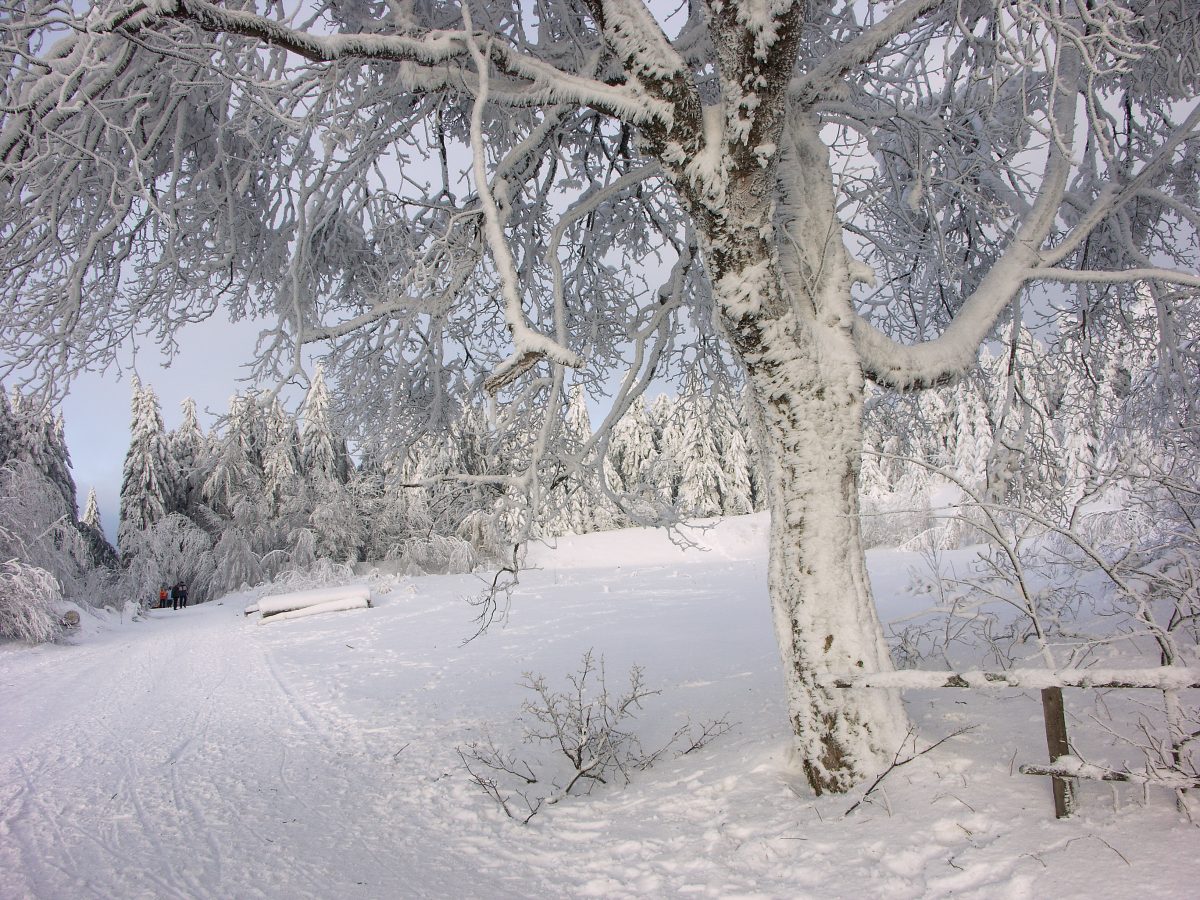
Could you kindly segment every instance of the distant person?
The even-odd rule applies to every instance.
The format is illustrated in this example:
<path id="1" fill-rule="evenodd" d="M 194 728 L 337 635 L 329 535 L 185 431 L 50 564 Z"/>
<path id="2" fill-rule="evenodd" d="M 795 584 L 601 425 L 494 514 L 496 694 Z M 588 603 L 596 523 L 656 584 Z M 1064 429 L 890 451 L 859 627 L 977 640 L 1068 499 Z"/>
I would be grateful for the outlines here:
<path id="1" fill-rule="evenodd" d="M 158 608 L 164 608 L 167 606 L 168 596 L 167 588 L 164 586 L 160 588 L 159 595 Z"/>
<path id="2" fill-rule="evenodd" d="M 189 596 L 187 584 L 181 582 L 179 586 L 182 607 L 186 608 Z"/>
<path id="3" fill-rule="evenodd" d="M 180 607 L 180 585 L 177 583 L 171 587 L 170 594 L 173 610 L 178 610 Z"/>

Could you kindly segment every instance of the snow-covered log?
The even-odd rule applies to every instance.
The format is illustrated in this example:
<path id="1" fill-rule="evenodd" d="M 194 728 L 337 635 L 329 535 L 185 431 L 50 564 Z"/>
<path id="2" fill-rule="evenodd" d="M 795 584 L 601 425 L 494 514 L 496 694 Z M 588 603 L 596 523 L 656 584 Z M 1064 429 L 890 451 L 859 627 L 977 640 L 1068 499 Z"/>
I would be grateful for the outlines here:
<path id="1" fill-rule="evenodd" d="M 361 585 L 352 585 L 339 587 L 329 587 L 265 597 L 261 598 L 258 603 L 258 610 L 264 619 L 292 611 L 319 606 L 326 606 L 333 603 L 355 601 L 356 605 L 344 608 L 370 607 L 370 593 L 368 587 Z"/>
<path id="2" fill-rule="evenodd" d="M 958 673 L 910 670 L 879 673 L 823 676 L 819 680 L 825 687 L 844 688 L 931 689 L 942 688 L 964 688 L 971 689 L 1005 687 L 1036 689 L 1059 687 L 1100 689 L 1113 688 L 1174 690 L 1200 688 L 1200 669 L 1177 666 L 1129 669 L 1100 669 L 1057 671 L 1041 669 L 1020 669 L 1003 672 L 970 671 Z"/>
<path id="3" fill-rule="evenodd" d="M 343 598 L 276 613 L 269 615 L 265 613 L 259 620 L 259 625 L 271 622 L 297 618 L 331 612 L 370 608 L 369 596 L 348 596 Z"/>

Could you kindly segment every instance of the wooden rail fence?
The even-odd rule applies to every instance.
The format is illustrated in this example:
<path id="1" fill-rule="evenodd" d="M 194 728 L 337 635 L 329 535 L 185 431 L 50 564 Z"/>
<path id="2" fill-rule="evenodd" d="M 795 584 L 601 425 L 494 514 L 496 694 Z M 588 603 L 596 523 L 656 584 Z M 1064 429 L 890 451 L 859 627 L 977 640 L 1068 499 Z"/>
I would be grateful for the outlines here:
<path id="1" fill-rule="evenodd" d="M 822 686 L 843 689 L 877 688 L 896 689 L 991 689 L 1016 688 L 1040 690 L 1050 766 L 1022 765 L 1018 770 L 1023 774 L 1051 777 L 1056 818 L 1065 818 L 1075 810 L 1075 785 L 1077 779 L 1155 784 L 1174 789 L 1200 788 L 1200 780 L 1173 773 L 1133 772 L 1112 770 L 1082 762 L 1071 754 L 1063 701 L 1063 688 L 1094 689 L 1142 689 L 1171 690 L 1200 689 L 1200 669 L 1178 666 L 1156 668 L 1057 671 L 1038 669 L 1020 669 L 1001 672 L 972 671 L 952 673 L 907 670 L 879 673 L 830 674 L 817 679 Z"/>

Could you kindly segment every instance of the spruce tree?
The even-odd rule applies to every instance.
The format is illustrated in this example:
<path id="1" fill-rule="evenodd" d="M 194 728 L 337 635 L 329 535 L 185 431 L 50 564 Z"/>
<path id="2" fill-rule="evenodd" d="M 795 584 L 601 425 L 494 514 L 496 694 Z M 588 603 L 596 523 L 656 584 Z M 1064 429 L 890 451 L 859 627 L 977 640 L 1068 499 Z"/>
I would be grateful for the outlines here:
<path id="1" fill-rule="evenodd" d="M 263 432 L 259 408 L 254 397 L 238 394 L 232 397 L 224 431 L 213 443 L 205 466 L 206 476 L 200 490 L 201 498 L 216 514 L 227 519 L 231 518 L 238 503 L 245 498 L 258 498 L 262 497 L 263 471 L 262 456 Z"/>
<path id="2" fill-rule="evenodd" d="M 80 533 L 83 537 L 92 563 L 95 567 L 115 568 L 118 562 L 117 554 L 104 534 L 95 489 L 94 487 L 89 489 L 84 512 L 77 526 Z"/>
<path id="3" fill-rule="evenodd" d="M 189 397 L 182 401 L 183 418 L 180 426 L 168 435 L 168 448 L 171 460 L 172 473 L 176 490 L 173 499 L 173 510 L 189 516 L 198 500 L 199 490 L 205 479 L 204 465 L 210 454 L 210 444 L 199 423 L 195 401 Z"/>
<path id="4" fill-rule="evenodd" d="M 275 399 L 267 410 L 265 418 L 265 439 L 263 453 L 263 491 L 272 516 L 286 518 L 300 491 L 301 473 L 300 446 L 295 422 L 288 416 L 279 401 Z"/>
<path id="5" fill-rule="evenodd" d="M 120 500 L 120 521 L 118 531 L 118 543 L 121 553 L 125 557 L 135 536 L 169 514 L 173 491 L 166 437 L 158 400 L 152 388 L 145 386 L 135 377 L 132 383 L 133 390 L 130 445 L 125 459 Z"/>
<path id="6" fill-rule="evenodd" d="M 323 367 L 318 364 L 302 407 L 301 454 L 305 474 L 311 483 L 324 481 L 345 484 L 348 476 L 348 458 L 344 438 L 334 432 L 331 417 L 331 399 L 324 377 Z"/>
<path id="7" fill-rule="evenodd" d="M 678 503 L 684 514 L 699 517 L 709 517 L 722 514 L 721 484 L 723 477 L 719 461 L 719 451 L 714 438 L 714 418 L 712 404 L 701 395 L 695 379 L 689 379 L 688 392 L 678 405 L 678 444 L 674 457 L 679 465 Z"/>
<path id="8" fill-rule="evenodd" d="M 53 416 L 29 398 L 14 391 L 10 409 L 12 417 L 11 422 L 9 457 L 27 462 L 53 486 L 62 499 L 63 511 L 73 525 L 77 520 L 76 486 L 70 470 L 70 459 L 65 437 L 65 430 L 61 416 Z"/>

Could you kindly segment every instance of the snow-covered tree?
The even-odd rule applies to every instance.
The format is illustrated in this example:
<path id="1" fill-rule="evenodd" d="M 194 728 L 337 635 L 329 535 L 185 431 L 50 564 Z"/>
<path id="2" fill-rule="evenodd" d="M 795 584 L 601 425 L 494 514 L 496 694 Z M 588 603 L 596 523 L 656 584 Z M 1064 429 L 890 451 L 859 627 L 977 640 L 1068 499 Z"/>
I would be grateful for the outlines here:
<path id="1" fill-rule="evenodd" d="M 198 492 L 204 481 L 203 467 L 210 451 L 209 442 L 199 422 L 195 401 L 189 397 L 182 401 L 183 418 L 179 426 L 168 435 L 168 448 L 171 461 L 173 480 L 176 488 L 173 507 L 173 511 L 188 514 L 198 500 Z"/>
<path id="2" fill-rule="evenodd" d="M 263 455 L 263 489 L 268 506 L 274 516 L 290 518 L 294 510 L 287 509 L 301 491 L 302 475 L 302 451 L 294 420 L 289 417 L 276 397 L 268 407 L 265 416 L 265 433 Z"/>
<path id="3" fill-rule="evenodd" d="M 954 387 L 952 396 L 954 429 L 951 466 L 958 476 L 974 488 L 981 488 L 986 481 L 988 460 L 992 444 L 992 431 L 989 422 L 986 400 L 981 394 L 977 380 L 965 379 Z"/>
<path id="4" fill-rule="evenodd" d="M 699 384 L 689 378 L 688 391 L 677 406 L 676 417 L 677 427 L 676 442 L 670 453 L 679 466 L 678 503 L 686 515 L 701 517 L 718 515 L 722 512 L 724 479 L 719 447 L 715 433 L 718 418 L 713 405 L 698 393 Z"/>
<path id="5" fill-rule="evenodd" d="M 85 365 L 155 326 L 168 341 L 175 326 L 223 306 L 240 315 L 278 314 L 280 326 L 262 342 L 264 367 L 286 377 L 303 364 L 303 346 L 323 344 L 360 423 L 407 419 L 431 428 L 448 420 L 447 395 L 478 403 L 481 392 L 529 421 L 540 406 L 546 427 L 524 468 L 495 475 L 506 488 L 538 498 L 541 472 L 559 470 L 554 435 L 568 367 L 596 385 L 616 385 L 613 411 L 595 430 L 607 432 L 654 376 L 680 364 L 682 341 L 711 357 L 722 344 L 745 379 L 772 518 L 770 580 L 797 754 L 815 790 L 842 790 L 895 756 L 908 727 L 896 695 L 823 688 L 823 673 L 888 667 L 860 548 L 857 489 L 865 381 L 907 392 L 949 382 L 974 366 L 979 345 L 1042 284 L 1082 285 L 1062 301 L 1089 310 L 1089 327 L 1123 328 L 1111 311 L 1141 283 L 1160 297 L 1159 338 L 1174 354 L 1195 329 L 1195 299 L 1173 286 L 1200 287 L 1196 250 L 1200 23 L 1189 0 L 835 2 L 699 0 L 684 7 L 618 0 L 503 2 L 227 6 L 202 0 L 107 0 L 77 6 L 34 0 L 0 34 L 5 71 L 0 117 L 0 248 L 6 300 L 0 349 L 34 373 Z"/>
<path id="6" fill-rule="evenodd" d="M 59 489 L 44 473 L 26 460 L 12 459 L 0 466 L 0 561 L 12 560 L 47 572 L 56 584 L 58 591 L 71 592 L 77 584 L 80 574 L 91 562 L 90 554 L 72 514 L 63 501 Z M 39 586 L 34 594 L 41 595 Z"/>
<path id="7" fill-rule="evenodd" d="M 300 447 L 303 469 L 310 483 L 332 483 L 345 484 L 348 476 L 348 457 L 344 439 L 335 432 L 331 418 L 331 399 L 324 375 L 323 367 L 317 366 L 301 410 L 303 424 L 300 440 Z"/>
<path id="8" fill-rule="evenodd" d="M 172 511 L 174 491 L 168 445 L 158 399 L 152 387 L 144 385 L 135 377 L 132 382 L 130 445 L 125 458 L 120 499 L 120 519 L 118 531 L 118 545 L 123 558 L 130 552 L 134 535 L 147 529 Z"/>
<path id="9" fill-rule="evenodd" d="M 631 493 L 650 483 L 650 472 L 655 454 L 654 433 L 643 398 L 639 397 L 633 403 L 629 411 L 613 429 L 609 447 L 610 470 L 614 488 L 620 491 Z"/>
<path id="10" fill-rule="evenodd" d="M 586 459 L 576 457 L 567 459 L 566 464 L 548 496 L 550 514 L 546 518 L 546 527 L 549 534 L 575 533 L 580 535 L 601 528 L 601 506 L 602 496 L 594 468 L 586 465 Z M 564 443 L 568 449 L 581 456 L 589 444 L 593 434 L 585 393 L 581 385 L 575 385 L 570 389 L 562 426 Z"/>
<path id="11" fill-rule="evenodd" d="M 43 475 L 57 490 L 72 519 L 77 515 L 76 486 L 70 469 L 71 463 L 65 437 L 64 423 L 61 417 L 53 415 L 37 403 L 34 398 L 14 390 L 7 408 L 0 411 L 0 416 L 6 412 L 10 416 L 8 432 L 8 454 L 3 460 L 15 459 L 27 462 Z"/>
<path id="12" fill-rule="evenodd" d="M 118 565 L 118 556 L 104 534 L 95 487 L 89 489 L 84 512 L 78 523 L 78 527 L 89 550 L 91 562 L 94 566 L 113 569 Z"/>
<path id="13" fill-rule="evenodd" d="M 219 515 L 230 517 L 240 501 L 249 497 L 256 501 L 263 498 L 263 457 L 264 431 L 260 409 L 254 396 L 238 393 L 231 398 L 229 410 L 222 433 L 211 444 L 208 457 L 203 467 L 205 478 L 200 490 L 201 500 Z"/>
<path id="14" fill-rule="evenodd" d="M 202 602 L 215 596 L 213 578 L 215 565 L 212 537 L 187 516 L 177 513 L 171 513 L 143 530 L 131 534 L 129 538 L 129 563 L 124 580 L 127 592 L 126 600 L 134 599 L 147 604 L 157 601 L 159 588 L 181 582 L 188 585 L 190 603 Z"/>
<path id="15" fill-rule="evenodd" d="M 735 426 L 726 432 L 720 459 L 722 479 L 722 513 L 728 515 L 738 515 L 750 513 L 754 507 L 753 469 L 752 454 L 741 429 Z"/>

